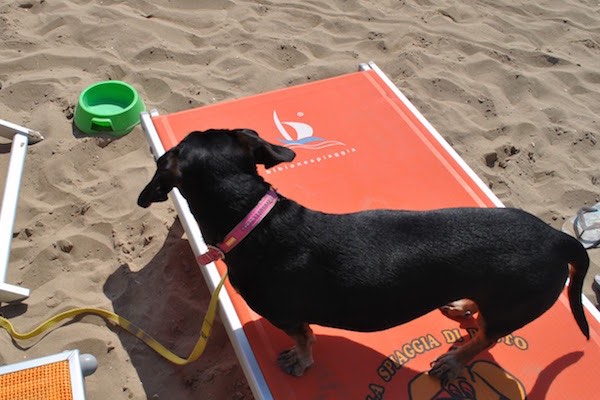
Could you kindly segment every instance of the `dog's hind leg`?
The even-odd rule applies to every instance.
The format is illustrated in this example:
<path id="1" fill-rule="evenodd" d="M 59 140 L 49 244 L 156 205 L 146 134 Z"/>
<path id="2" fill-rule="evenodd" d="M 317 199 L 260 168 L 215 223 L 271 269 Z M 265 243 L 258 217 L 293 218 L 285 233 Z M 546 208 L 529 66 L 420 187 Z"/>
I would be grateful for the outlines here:
<path id="1" fill-rule="evenodd" d="M 553 305 L 563 288 L 563 283 L 566 278 L 566 272 L 563 280 L 556 279 L 542 286 L 542 290 L 537 292 L 522 290 L 527 295 L 515 295 L 515 287 L 510 294 L 499 292 L 488 295 L 494 302 L 482 300 L 478 301 L 479 312 L 476 320 L 478 329 L 477 334 L 463 345 L 442 355 L 433 362 L 429 374 L 444 381 L 450 381 L 456 378 L 469 361 L 482 351 L 490 347 L 503 337 L 526 325 L 541 315 Z"/>
<path id="2" fill-rule="evenodd" d="M 280 353 L 278 360 L 280 367 L 288 374 L 296 376 L 302 376 L 307 368 L 309 368 L 313 363 L 312 350 L 312 346 L 315 340 L 313 333 L 308 324 L 300 324 L 296 326 L 283 328 L 283 330 L 295 341 L 295 346 Z"/>
<path id="3" fill-rule="evenodd" d="M 478 308 L 477 304 L 473 301 L 469 299 L 462 299 L 446 304 L 438 309 L 447 317 L 456 321 L 461 322 L 474 316 L 474 314 L 478 312 Z"/>
<path id="4" fill-rule="evenodd" d="M 501 336 L 488 334 L 483 316 L 480 313 L 477 319 L 478 329 L 477 334 L 463 345 L 459 347 L 454 348 L 441 356 L 431 363 L 431 368 L 428 374 L 438 378 L 444 382 L 448 382 L 457 378 L 462 370 L 472 358 L 484 350 L 492 346 Z"/>

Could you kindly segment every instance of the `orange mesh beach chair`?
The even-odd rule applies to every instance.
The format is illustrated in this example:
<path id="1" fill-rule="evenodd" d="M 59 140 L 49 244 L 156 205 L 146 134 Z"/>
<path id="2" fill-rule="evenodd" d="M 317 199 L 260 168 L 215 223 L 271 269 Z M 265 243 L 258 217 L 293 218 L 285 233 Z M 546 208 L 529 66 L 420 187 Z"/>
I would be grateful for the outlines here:
<path id="1" fill-rule="evenodd" d="M 266 140 L 292 147 L 297 154 L 295 161 L 259 171 L 278 191 L 308 207 L 328 212 L 347 212 L 377 208 L 426 209 L 457 206 L 500 207 L 501 203 L 465 163 L 374 63 L 361 65 L 360 71 L 312 83 L 167 115 L 159 115 L 156 111 L 142 114 L 142 122 L 156 158 L 176 144 L 192 131 L 213 128 L 248 128 L 256 130 Z M 524 399 L 594 399 L 600 392 L 600 315 L 591 303 L 584 298 L 591 330 L 591 339 L 586 341 L 572 317 L 565 295 L 542 317 L 505 338 L 471 362 L 458 380 L 445 387 L 426 374 L 430 362 L 443 353 L 456 341 L 464 340 L 473 332 L 435 311 L 404 325 L 377 333 L 358 333 L 315 326 L 314 364 L 302 378 L 290 377 L 280 371 L 276 361 L 278 353 L 292 344 L 287 337 L 250 309 L 229 285 L 220 295 L 222 318 L 256 399 Z M 196 256 L 207 249 L 184 198 L 175 190 L 172 196 Z M 226 267 L 218 262 L 203 269 L 209 287 L 213 291 Z"/>
<path id="2" fill-rule="evenodd" d="M 80 355 L 79 350 L 68 350 L 57 354 L 0 367 L 0 400 L 85 400 L 84 376 L 92 374 L 97 368 L 96 358 L 88 354 Z"/>

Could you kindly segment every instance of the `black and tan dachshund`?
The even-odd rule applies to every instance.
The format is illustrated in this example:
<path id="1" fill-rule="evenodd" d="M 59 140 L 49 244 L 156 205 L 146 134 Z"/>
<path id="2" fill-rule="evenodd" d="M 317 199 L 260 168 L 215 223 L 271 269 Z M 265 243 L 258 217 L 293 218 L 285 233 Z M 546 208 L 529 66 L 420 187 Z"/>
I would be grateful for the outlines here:
<path id="1" fill-rule="evenodd" d="M 313 362 L 311 347 L 314 341 L 310 324 L 360 331 L 382 330 L 410 321 L 439 307 L 448 317 L 459 318 L 477 312 L 478 333 L 463 345 L 446 353 L 432 362 L 430 374 L 446 381 L 454 379 L 469 360 L 504 336 L 522 327 L 540 316 L 556 302 L 570 273 L 568 296 L 573 316 L 584 335 L 589 339 L 589 330 L 582 304 L 582 285 L 589 263 L 587 252 L 577 240 L 550 227 L 538 218 L 518 209 L 498 208 L 457 208 L 428 211 L 372 210 L 346 214 L 329 214 L 309 209 L 280 194 L 276 205 L 265 218 L 225 259 L 231 283 L 252 309 L 289 335 L 296 342 L 294 347 L 279 354 L 279 364 L 289 374 L 300 376 Z M 270 189 L 270 185 L 257 173 L 256 164 L 262 164 L 267 168 L 293 160 L 295 153 L 290 149 L 268 143 L 250 129 L 195 131 L 157 160 L 156 174 L 139 195 L 138 204 L 143 207 L 165 200 L 175 186 L 187 201 L 207 244 L 216 245 L 238 224 Z"/>

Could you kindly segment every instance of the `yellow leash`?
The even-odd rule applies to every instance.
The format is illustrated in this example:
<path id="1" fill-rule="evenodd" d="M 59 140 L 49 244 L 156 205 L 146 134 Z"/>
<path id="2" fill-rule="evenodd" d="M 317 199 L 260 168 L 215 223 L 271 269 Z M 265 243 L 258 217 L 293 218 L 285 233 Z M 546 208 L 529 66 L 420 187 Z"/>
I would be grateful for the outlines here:
<path id="1" fill-rule="evenodd" d="M 202 354 L 205 349 L 212 327 L 217 310 L 218 300 L 218 296 L 227 276 L 226 272 L 213 292 L 202 326 L 199 338 L 190 355 L 185 359 L 178 356 L 166 348 L 141 329 L 129 321 L 110 311 L 96 308 L 77 308 L 58 314 L 41 324 L 36 328 L 26 333 L 18 333 L 8 319 L 0 317 L 0 327 L 6 330 L 13 339 L 20 340 L 26 340 L 34 337 L 48 330 L 63 320 L 85 314 L 94 314 L 113 322 L 139 339 L 167 360 L 178 365 L 186 365 L 198 359 Z"/>

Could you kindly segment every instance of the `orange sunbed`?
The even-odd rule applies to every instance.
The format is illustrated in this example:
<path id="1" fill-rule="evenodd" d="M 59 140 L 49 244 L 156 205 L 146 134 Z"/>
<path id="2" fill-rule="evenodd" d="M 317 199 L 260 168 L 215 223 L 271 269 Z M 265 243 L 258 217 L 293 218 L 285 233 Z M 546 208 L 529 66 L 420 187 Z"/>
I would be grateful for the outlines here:
<path id="1" fill-rule="evenodd" d="M 503 205 L 375 64 L 362 64 L 359 72 L 245 98 L 161 116 L 156 112 L 142 114 L 142 122 L 156 157 L 175 145 L 191 131 L 213 128 L 252 128 L 267 140 L 294 148 L 297 154 L 294 162 L 259 171 L 279 192 L 311 208 L 331 212 L 346 212 L 377 208 L 425 209 L 455 206 L 495 207 Z M 591 341 L 585 341 L 571 314 L 565 295 L 544 315 L 524 328 L 506 337 L 495 346 L 472 361 L 459 380 L 446 388 L 426 374 L 430 362 L 443 353 L 457 340 L 461 340 L 473 333 L 435 311 L 402 326 L 375 333 L 358 333 L 315 326 L 314 364 L 302 378 L 286 376 L 276 365 L 277 354 L 292 344 L 287 337 L 250 309 L 231 287 L 227 287 L 220 297 L 222 317 L 255 397 L 261 399 L 520 399 L 592 399 L 600 394 L 600 319 L 598 311 L 585 299 L 591 330 Z M 194 251 L 198 255 L 207 248 L 181 194 L 176 191 L 173 197 Z M 212 291 L 226 266 L 219 262 L 202 270 Z"/>

